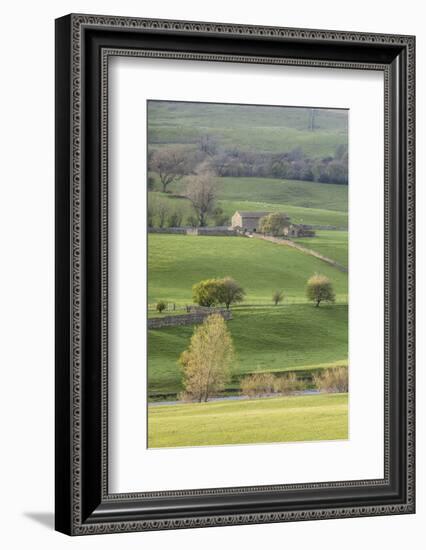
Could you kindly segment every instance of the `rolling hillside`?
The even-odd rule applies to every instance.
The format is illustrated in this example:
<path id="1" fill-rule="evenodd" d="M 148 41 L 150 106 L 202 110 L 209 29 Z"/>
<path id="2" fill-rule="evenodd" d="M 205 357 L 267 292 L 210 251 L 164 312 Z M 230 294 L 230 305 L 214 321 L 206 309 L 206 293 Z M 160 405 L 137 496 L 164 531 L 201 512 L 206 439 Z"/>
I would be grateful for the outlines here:
<path id="1" fill-rule="evenodd" d="M 347 275 L 310 256 L 293 249 L 260 240 L 240 237 L 199 237 L 149 234 L 148 303 L 162 300 L 182 305 L 192 303 L 192 285 L 202 279 L 229 275 L 239 281 L 247 293 L 243 305 L 233 307 L 233 320 L 227 323 L 234 342 L 237 359 L 228 391 L 237 392 L 240 375 L 260 370 L 271 372 L 318 369 L 337 364 L 347 364 Z M 187 348 L 194 326 L 148 330 L 148 391 L 150 400 L 175 398 L 181 389 L 181 373 L 177 361 L 180 353 Z M 305 281 L 315 272 L 326 274 L 333 282 L 337 296 L 337 305 L 316 308 L 305 300 Z M 272 306 L 272 292 L 279 287 L 286 296 L 281 306 Z"/>
<path id="2" fill-rule="evenodd" d="M 223 147 L 237 145 L 243 149 L 270 152 L 286 151 L 299 147 L 308 155 L 315 157 L 332 155 L 338 145 L 347 145 L 347 113 L 343 110 L 319 109 L 315 111 L 315 130 L 310 130 L 310 109 L 305 108 L 243 105 L 229 104 L 213 104 L 165 101 L 150 101 L 148 107 L 148 140 L 151 146 L 156 147 L 169 144 L 196 144 L 200 136 L 208 134 L 215 137 Z"/>
<path id="3" fill-rule="evenodd" d="M 270 304 L 272 291 L 279 287 L 285 291 L 288 302 L 305 302 L 305 282 L 314 272 L 321 272 L 333 281 L 338 301 L 344 303 L 347 299 L 347 276 L 339 271 L 315 258 L 306 255 L 294 249 L 259 240 L 240 237 L 206 237 L 149 234 L 148 243 L 148 299 L 150 304 L 159 300 L 181 304 L 192 303 L 192 285 L 203 279 L 215 277 L 232 276 L 246 289 L 246 303 L 255 304 Z"/>

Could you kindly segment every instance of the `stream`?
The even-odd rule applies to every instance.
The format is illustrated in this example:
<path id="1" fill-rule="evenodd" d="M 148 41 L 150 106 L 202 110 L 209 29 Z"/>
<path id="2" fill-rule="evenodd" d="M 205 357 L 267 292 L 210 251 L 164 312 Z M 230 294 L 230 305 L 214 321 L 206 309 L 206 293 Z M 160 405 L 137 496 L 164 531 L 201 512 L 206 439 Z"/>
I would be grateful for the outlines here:
<path id="1" fill-rule="evenodd" d="M 282 395 L 272 394 L 261 397 L 250 398 L 246 396 L 240 395 L 220 397 L 214 397 L 210 398 L 207 402 L 209 403 L 213 402 L 230 401 L 235 401 L 255 399 L 270 399 L 278 397 L 285 397 Z M 152 402 L 148 403 L 149 407 L 161 406 L 172 405 L 179 405 L 186 404 L 185 402 L 174 400 L 176 401 L 164 401 Z M 312 389 L 306 390 L 295 392 L 289 395 L 290 396 L 312 395 L 320 393 L 319 390 Z M 192 404 L 194 402 L 189 402 Z"/>

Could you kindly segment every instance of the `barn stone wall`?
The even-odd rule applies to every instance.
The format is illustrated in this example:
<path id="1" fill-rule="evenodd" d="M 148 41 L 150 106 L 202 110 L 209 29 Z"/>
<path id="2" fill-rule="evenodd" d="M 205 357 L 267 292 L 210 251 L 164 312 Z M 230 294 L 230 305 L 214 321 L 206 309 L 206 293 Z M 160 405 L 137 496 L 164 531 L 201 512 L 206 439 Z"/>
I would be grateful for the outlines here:
<path id="1" fill-rule="evenodd" d="M 148 228 L 148 233 L 167 234 L 196 235 L 194 236 L 237 236 L 237 232 L 233 229 L 226 227 L 219 226 L 221 227 L 213 227 L 193 228 L 189 227 L 169 228 L 156 228 L 152 227 Z"/>

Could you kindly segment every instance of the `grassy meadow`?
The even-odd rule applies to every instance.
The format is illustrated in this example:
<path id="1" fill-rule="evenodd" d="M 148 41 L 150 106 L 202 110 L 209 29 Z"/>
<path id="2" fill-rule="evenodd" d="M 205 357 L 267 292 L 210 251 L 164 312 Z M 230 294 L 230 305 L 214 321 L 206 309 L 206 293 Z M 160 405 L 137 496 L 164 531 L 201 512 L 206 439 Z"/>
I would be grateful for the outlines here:
<path id="1" fill-rule="evenodd" d="M 148 105 L 148 141 L 152 147 L 173 144 L 196 144 L 198 139 L 205 134 L 215 135 L 223 147 L 237 146 L 248 150 L 253 149 L 276 152 L 301 147 L 307 155 L 325 156 L 333 153 L 338 145 L 347 143 L 347 115 L 345 111 L 331 110 L 317 110 L 315 123 L 316 127 L 315 133 L 310 131 L 308 114 L 306 108 L 282 107 L 273 107 L 245 105 L 167 102 L 150 101 Z"/>
<path id="2" fill-rule="evenodd" d="M 321 231 L 317 230 L 315 238 L 298 238 L 297 243 L 316 251 L 323 255 L 332 259 L 347 268 L 348 266 L 348 231 Z"/>
<path id="3" fill-rule="evenodd" d="M 150 406 L 149 411 L 148 429 L 149 439 L 148 444 L 150 448 L 261 443 L 348 439 L 348 394 L 320 394 L 318 395 L 294 396 L 279 398 L 162 406 Z"/>
<path id="4" fill-rule="evenodd" d="M 304 254 L 294 249 L 255 239 L 232 237 L 191 236 L 150 234 L 148 244 L 148 299 L 151 304 L 159 299 L 182 305 L 192 304 L 192 285 L 202 279 L 228 275 L 239 281 L 246 290 L 246 301 L 233 307 L 233 320 L 227 324 L 234 341 L 237 359 L 228 390 L 236 393 L 241 375 L 257 371 L 274 372 L 285 372 L 298 369 L 311 370 L 335 363 L 345 364 L 347 353 L 347 275 L 313 257 Z M 173 398 L 181 391 L 181 374 L 177 361 L 178 356 L 187 346 L 194 329 L 191 325 L 152 330 L 148 331 L 148 390 L 150 399 Z M 337 301 L 336 305 L 315 308 L 305 299 L 305 282 L 317 270 L 333 279 Z M 271 296 L 275 288 L 283 288 L 286 294 L 282 304 L 273 306 Z"/>
<path id="5" fill-rule="evenodd" d="M 180 308 L 193 304 L 192 286 L 205 279 L 233 277 L 245 290 L 244 302 L 231 306 L 233 318 L 226 323 L 235 351 L 230 380 L 219 396 L 234 397 L 239 394 L 241 377 L 255 373 L 272 373 L 278 377 L 295 372 L 309 390 L 312 386 L 312 376 L 332 367 L 346 366 L 348 359 L 348 275 L 328 264 L 296 249 L 255 238 L 166 234 L 149 233 L 148 238 L 148 318 L 159 317 L 168 314 L 154 311 L 155 304 L 162 301 Z M 174 404 L 183 388 L 179 356 L 187 348 L 197 325 L 148 329 L 148 447 L 168 447 L 347 439 L 348 435 L 348 397 L 347 393 L 294 395 L 283 397 Z M 197 152 L 202 136 L 210 136 L 224 152 L 236 147 L 240 152 L 275 155 L 299 149 L 311 159 L 332 158 L 339 146 L 348 146 L 347 115 L 345 111 L 321 109 L 315 111 L 315 132 L 309 126 L 309 110 L 304 108 L 206 104 L 150 101 L 148 105 L 148 141 L 150 154 L 175 145 L 184 145 L 189 152 Z M 274 177 L 268 177 L 214 177 L 215 207 L 220 207 L 223 220 L 219 224 L 212 214 L 206 219 L 209 226 L 228 225 L 235 211 L 286 212 L 293 223 L 338 228 L 333 230 L 317 229 L 315 238 L 298 238 L 297 242 L 344 265 L 348 266 L 348 185 Z M 183 225 L 188 225 L 195 212 L 186 196 L 186 177 L 172 181 L 164 194 L 157 172 L 151 171 L 149 198 L 153 203 L 166 205 L 170 212 L 180 212 Z M 306 282 L 315 272 L 327 276 L 333 284 L 337 302 L 316 307 L 306 299 Z M 272 293 L 282 289 L 285 298 L 277 307 L 273 304 Z"/>
<path id="6" fill-rule="evenodd" d="M 286 296 L 286 302 L 305 302 L 305 283 L 312 273 L 321 272 L 333 280 L 337 301 L 345 304 L 347 300 L 347 276 L 316 258 L 301 253 L 294 249 L 254 238 L 228 237 L 149 234 L 148 239 L 148 302 L 152 303 L 161 299 L 179 304 L 192 304 L 192 285 L 203 279 L 215 277 L 230 276 L 239 281 L 246 291 L 245 304 L 272 304 L 271 297 L 275 288 L 282 288 Z"/>
<path id="7" fill-rule="evenodd" d="M 257 202 L 249 200 L 224 200 L 219 198 L 217 202 L 229 220 L 236 211 L 261 211 L 280 212 L 285 211 L 290 217 L 293 223 L 302 223 L 311 225 L 326 226 L 332 226 L 342 230 L 347 229 L 348 223 L 348 213 L 318 208 L 308 208 L 294 205 L 290 203 L 279 203 Z M 159 192 L 152 192 L 151 196 L 157 196 L 169 203 L 171 207 L 177 207 L 183 211 L 184 217 L 188 217 L 192 212 L 190 203 L 186 199 L 176 196 Z M 213 220 L 209 220 L 208 226 L 214 226 L 215 224 Z"/>
<path id="8" fill-rule="evenodd" d="M 348 200 L 348 186 L 341 186 L 327 183 L 321 184 L 314 182 L 251 177 L 223 177 L 216 179 L 218 198 L 225 202 L 243 202 L 250 198 L 249 202 L 275 204 L 298 207 L 309 209 L 323 209 L 327 205 L 327 211 L 340 212 L 347 212 Z M 184 184 L 177 181 L 174 187 L 177 193 L 183 191 Z"/>
<path id="9" fill-rule="evenodd" d="M 228 327 L 234 342 L 236 361 L 232 371 L 232 378 L 227 387 L 228 393 L 238 393 L 240 377 L 257 371 L 280 373 L 292 371 L 309 371 L 334 366 L 347 364 L 347 304 L 315 308 L 310 304 L 303 303 L 264 307 L 248 306 L 235 307 L 233 311 L 233 320 L 228 322 Z M 177 361 L 180 352 L 186 349 L 194 329 L 193 325 L 152 330 L 148 331 L 148 389 L 150 400 L 174 399 L 181 390 L 181 374 Z"/>

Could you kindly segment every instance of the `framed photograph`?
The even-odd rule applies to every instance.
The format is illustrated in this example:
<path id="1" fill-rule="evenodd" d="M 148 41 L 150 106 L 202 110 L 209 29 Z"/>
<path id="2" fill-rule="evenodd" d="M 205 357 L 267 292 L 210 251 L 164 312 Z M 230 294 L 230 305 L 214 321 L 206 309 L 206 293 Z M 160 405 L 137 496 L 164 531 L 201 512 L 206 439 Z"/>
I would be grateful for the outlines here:
<path id="1" fill-rule="evenodd" d="M 74 535 L 414 513 L 414 267 L 415 37 L 405 36 L 72 14 L 56 20 L 56 530 Z"/>

